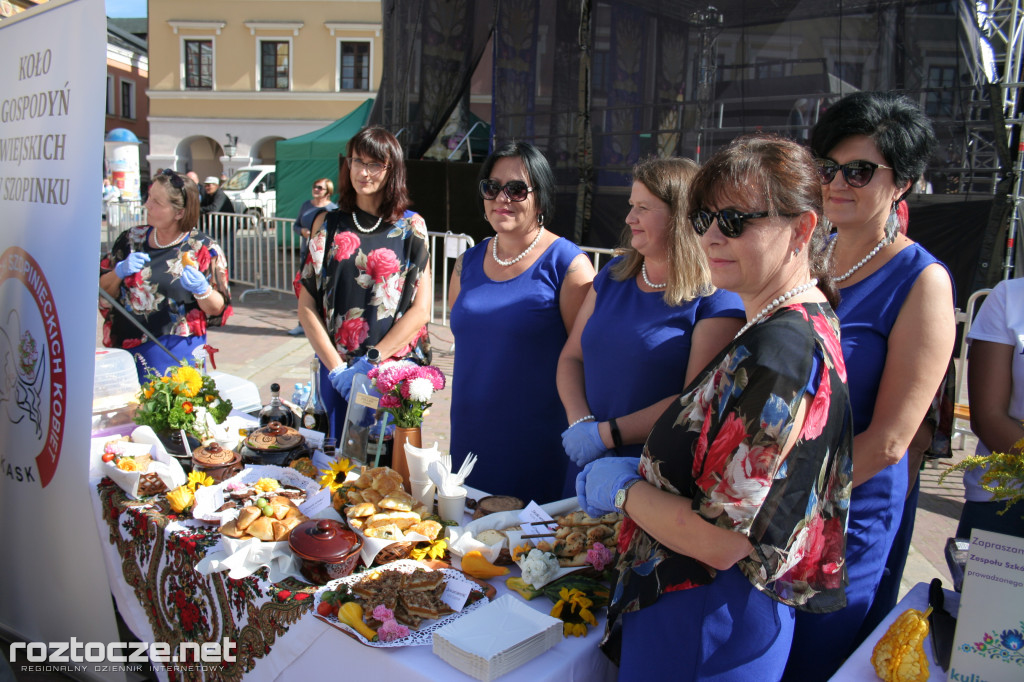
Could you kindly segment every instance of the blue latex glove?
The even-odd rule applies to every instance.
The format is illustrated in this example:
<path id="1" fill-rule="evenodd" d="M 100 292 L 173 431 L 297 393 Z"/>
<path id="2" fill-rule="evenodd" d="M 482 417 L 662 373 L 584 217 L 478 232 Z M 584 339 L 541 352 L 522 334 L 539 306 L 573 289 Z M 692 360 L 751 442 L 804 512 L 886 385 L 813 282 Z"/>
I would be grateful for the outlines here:
<path id="1" fill-rule="evenodd" d="M 150 260 L 149 254 L 142 252 L 134 252 L 129 254 L 128 258 L 120 262 L 115 266 L 114 270 L 117 276 L 122 280 L 141 271 Z"/>
<path id="2" fill-rule="evenodd" d="M 638 472 L 639 458 L 619 457 L 605 457 L 589 463 L 577 477 L 576 482 L 577 497 L 582 509 L 591 517 L 598 517 L 606 513 L 617 511 L 614 502 L 616 492 L 632 480 L 641 478 Z"/>
<path id="3" fill-rule="evenodd" d="M 561 434 L 563 447 L 570 458 L 578 467 L 582 467 L 600 457 L 608 451 L 600 436 L 598 422 L 594 421 L 584 421 L 571 426 Z"/>
<path id="4" fill-rule="evenodd" d="M 341 365 L 330 371 L 328 377 L 335 390 L 341 395 L 344 400 L 348 401 L 351 393 L 352 385 L 353 380 L 356 374 L 365 374 L 374 366 L 364 357 L 360 357 L 352 365 L 348 367 Z"/>
<path id="5" fill-rule="evenodd" d="M 184 267 L 180 279 L 182 286 L 190 293 L 197 296 L 202 295 L 208 292 L 210 288 L 210 284 L 202 273 L 194 266 L 189 265 Z"/>

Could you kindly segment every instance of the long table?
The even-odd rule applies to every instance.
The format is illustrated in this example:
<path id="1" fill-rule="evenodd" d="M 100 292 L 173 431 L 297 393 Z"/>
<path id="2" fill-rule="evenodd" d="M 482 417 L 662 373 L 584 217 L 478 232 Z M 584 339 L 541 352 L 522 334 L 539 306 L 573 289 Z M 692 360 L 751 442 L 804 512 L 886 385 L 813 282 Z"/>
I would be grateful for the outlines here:
<path id="1" fill-rule="evenodd" d="M 341 667 L 361 679 L 443 680 L 473 680 L 434 655 L 428 646 L 387 649 L 367 647 L 314 617 L 312 606 L 319 588 L 292 577 L 271 584 L 266 568 L 238 581 L 222 573 L 202 575 L 192 568 L 221 542 L 218 530 L 212 526 L 171 513 L 164 495 L 134 502 L 110 479 L 93 478 L 90 482 L 94 512 L 100 532 L 110 589 L 122 619 L 141 642 L 168 642 L 172 651 L 182 642 L 236 642 L 235 661 L 210 666 L 183 664 L 156 666 L 155 671 L 161 680 L 276 680 L 290 680 L 334 675 Z M 605 624 L 602 617 L 586 638 L 564 637 L 557 646 L 502 678 L 510 680 L 550 681 L 614 679 L 617 670 L 597 648 Z M 542 612 L 550 611 L 552 604 L 544 596 L 525 603 Z M 492 580 L 498 597 L 509 593 L 502 578 Z"/>

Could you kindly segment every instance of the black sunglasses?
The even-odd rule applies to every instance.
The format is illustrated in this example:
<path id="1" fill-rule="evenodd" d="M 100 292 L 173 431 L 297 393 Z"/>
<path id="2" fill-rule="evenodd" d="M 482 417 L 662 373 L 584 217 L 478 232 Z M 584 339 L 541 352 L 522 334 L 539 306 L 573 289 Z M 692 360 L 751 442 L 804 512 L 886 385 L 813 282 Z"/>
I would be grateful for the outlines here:
<path id="1" fill-rule="evenodd" d="M 774 214 L 768 211 L 752 212 L 744 212 L 733 209 L 723 209 L 716 212 L 706 210 L 696 211 L 689 216 L 692 226 L 697 234 L 703 236 L 710 228 L 713 221 L 717 220 L 721 233 L 728 238 L 736 238 L 740 236 L 743 230 L 743 224 L 745 220 L 764 218 Z M 776 214 L 785 217 L 795 217 L 799 214 Z"/>
<path id="2" fill-rule="evenodd" d="M 315 190 L 326 191 L 327 188 L 323 186 L 317 185 L 313 186 L 314 191 Z"/>
<path id="3" fill-rule="evenodd" d="M 187 193 L 184 188 L 185 184 L 183 178 L 174 171 L 170 169 L 164 169 L 161 174 L 168 177 L 172 186 L 180 191 L 183 199 L 183 205 L 187 206 L 187 200 L 188 198 Z"/>
<path id="4" fill-rule="evenodd" d="M 828 185 L 833 181 L 838 171 L 842 171 L 843 177 L 848 185 L 855 188 L 862 188 L 870 182 L 877 168 L 892 169 L 891 167 L 864 160 L 856 160 L 841 165 L 834 161 L 827 159 L 817 159 L 819 173 L 823 185 Z"/>
<path id="5" fill-rule="evenodd" d="M 503 186 L 495 180 L 486 179 L 480 181 L 479 190 L 482 197 L 487 200 L 495 200 L 502 191 L 510 201 L 519 202 L 524 201 L 534 189 L 521 180 L 512 180 L 508 182 Z"/>

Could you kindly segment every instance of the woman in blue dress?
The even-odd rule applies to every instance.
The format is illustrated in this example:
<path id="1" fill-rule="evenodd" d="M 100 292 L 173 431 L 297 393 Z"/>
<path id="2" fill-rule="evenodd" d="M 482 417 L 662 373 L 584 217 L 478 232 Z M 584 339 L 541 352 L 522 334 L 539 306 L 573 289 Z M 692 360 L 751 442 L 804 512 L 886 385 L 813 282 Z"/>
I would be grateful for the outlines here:
<path id="1" fill-rule="evenodd" d="M 647 159 L 634 168 L 625 242 L 620 252 L 597 276 L 584 302 L 558 364 L 558 388 L 570 426 L 561 437 L 570 460 L 565 495 L 574 495 L 576 476 L 589 461 L 611 454 L 638 457 L 650 429 L 671 401 L 735 335 L 745 319 L 742 301 L 735 293 L 714 289 L 699 239 L 688 222 L 686 194 L 698 167 L 691 159 Z"/>
<path id="2" fill-rule="evenodd" d="M 552 223 L 555 193 L 554 176 L 544 156 L 530 143 L 512 142 L 491 153 L 481 169 L 479 188 L 484 214 L 496 235 L 467 251 L 457 260 L 450 285 L 451 326 L 458 351 L 455 357 L 451 409 L 451 453 L 454 467 L 458 467 L 470 451 L 479 457 L 467 484 L 490 493 L 513 495 L 527 501 L 547 502 L 561 498 L 567 462 L 559 435 L 568 427 L 555 384 L 557 360 L 595 274 L 590 260 L 577 246 L 545 229 Z"/>
<path id="3" fill-rule="evenodd" d="M 640 458 L 604 457 L 587 464 L 576 483 L 581 505 L 592 517 L 615 510 L 625 513 L 619 540 L 618 579 L 612 591 L 603 650 L 619 664 L 619 680 L 779 680 L 789 657 L 795 611 L 830 611 L 843 607 L 845 530 L 851 483 L 852 426 L 836 317 L 828 301 L 836 296 L 824 264 L 821 190 L 811 153 L 793 140 L 753 135 L 737 140 L 715 154 L 697 174 L 690 195 L 692 225 L 701 238 L 715 286 L 738 293 L 745 306 L 748 322 L 655 422 Z"/>
<path id="4" fill-rule="evenodd" d="M 901 520 L 908 483 L 906 450 L 927 412 L 948 365 L 954 342 L 955 330 L 952 283 L 947 269 L 917 243 L 898 233 L 897 206 L 925 169 L 935 138 L 929 121 L 913 101 L 894 93 L 854 93 L 830 107 L 813 130 L 811 143 L 822 177 L 825 213 L 838 230 L 829 246 L 841 299 L 836 311 L 840 319 L 842 348 L 850 374 L 849 385 L 854 421 L 854 488 L 851 500 L 847 549 L 849 582 L 847 607 L 829 614 L 798 613 L 792 656 L 786 673 L 789 680 L 828 679 L 876 625 L 866 620 Z"/>

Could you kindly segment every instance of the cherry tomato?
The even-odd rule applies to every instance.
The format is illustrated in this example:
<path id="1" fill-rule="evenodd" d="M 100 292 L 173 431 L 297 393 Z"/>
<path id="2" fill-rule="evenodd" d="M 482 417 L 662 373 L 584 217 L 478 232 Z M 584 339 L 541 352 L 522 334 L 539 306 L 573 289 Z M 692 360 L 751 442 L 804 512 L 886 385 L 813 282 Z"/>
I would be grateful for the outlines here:
<path id="1" fill-rule="evenodd" d="M 115 456 L 114 453 L 104 453 L 102 456 L 102 461 L 105 462 L 109 462 L 113 460 Z"/>
<path id="2" fill-rule="evenodd" d="M 336 615 L 336 610 L 330 603 L 325 601 L 321 601 L 317 607 L 317 611 L 319 615 L 324 616 L 329 616 Z"/>

